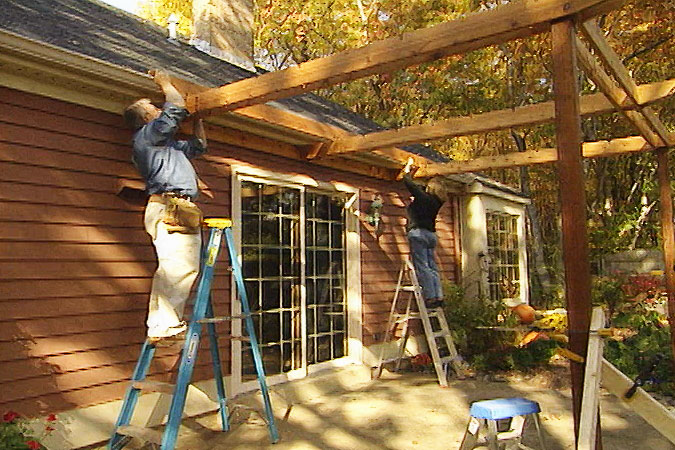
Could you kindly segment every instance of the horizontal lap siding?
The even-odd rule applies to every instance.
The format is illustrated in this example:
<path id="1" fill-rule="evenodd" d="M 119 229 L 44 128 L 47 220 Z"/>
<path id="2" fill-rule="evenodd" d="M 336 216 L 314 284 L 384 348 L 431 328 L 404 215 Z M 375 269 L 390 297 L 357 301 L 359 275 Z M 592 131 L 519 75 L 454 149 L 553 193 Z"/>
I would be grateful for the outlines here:
<path id="1" fill-rule="evenodd" d="M 0 116 L 0 291 L 0 364 L 8 368 L 0 377 L 0 410 L 11 407 L 27 414 L 55 411 L 121 399 L 144 337 L 147 297 L 155 264 L 154 251 L 142 227 L 142 207 L 127 203 L 116 196 L 122 180 L 139 180 L 130 162 L 129 135 L 116 115 L 6 89 L 0 88 L 0 108 L 11 108 L 11 113 Z M 370 345 L 382 339 L 401 261 L 409 254 L 405 231 L 405 203 L 409 195 L 401 182 L 387 182 L 256 151 L 235 148 L 210 141 L 210 160 L 195 160 L 200 177 L 215 191 L 216 199 L 199 198 L 205 216 L 230 216 L 230 168 L 217 157 L 231 158 L 273 172 L 306 174 L 325 182 L 339 181 L 360 189 L 363 316 L 364 345 Z M 452 207 L 445 205 L 441 211 L 438 230 L 440 263 L 445 278 L 454 279 L 456 268 L 455 242 Z M 216 315 L 229 312 L 229 277 L 225 267 L 219 265 L 214 285 Z M 382 234 L 378 239 L 363 217 L 376 192 L 383 193 Z M 160 354 L 151 371 L 152 379 L 167 379 L 176 354 L 168 349 Z M 195 379 L 211 378 L 208 343 L 204 340 Z M 221 339 L 220 347 L 225 369 L 229 370 L 229 347 L 227 339 Z M 218 327 L 227 333 L 228 323 Z"/>
<path id="2" fill-rule="evenodd" d="M 127 203 L 116 195 L 124 180 L 139 180 L 130 160 L 130 135 L 117 115 L 0 87 L 0 273 L 0 363 L 4 369 L 0 375 L 0 410 L 14 409 L 29 415 L 52 412 L 105 402 L 122 397 L 145 335 L 145 318 L 152 274 L 156 266 L 154 251 L 142 224 L 143 206 Z M 201 199 L 205 215 L 229 216 L 230 208 L 230 181 L 229 168 L 200 162 L 196 163 L 201 176 L 216 194 L 216 199 Z M 214 298 L 216 313 L 229 312 L 229 273 L 222 264 L 216 271 Z M 178 351 L 174 348 L 160 351 L 150 371 L 153 379 L 168 379 Z M 208 345 L 205 340 L 196 371 L 196 379 L 212 378 Z M 220 347 L 225 368 L 229 367 L 229 347 L 226 339 L 221 339 Z M 227 325 L 218 325 L 221 331 L 227 331 Z"/>

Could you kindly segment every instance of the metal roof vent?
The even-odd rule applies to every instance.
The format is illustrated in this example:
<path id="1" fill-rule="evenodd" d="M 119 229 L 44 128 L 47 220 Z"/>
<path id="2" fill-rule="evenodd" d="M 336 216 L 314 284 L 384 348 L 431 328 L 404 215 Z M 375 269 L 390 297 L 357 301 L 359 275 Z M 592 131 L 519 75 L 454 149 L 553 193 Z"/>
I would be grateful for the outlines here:
<path id="1" fill-rule="evenodd" d="M 176 29 L 178 22 L 178 17 L 173 13 L 169 16 L 168 21 L 168 23 L 169 39 L 173 40 L 177 39 L 177 33 Z"/>

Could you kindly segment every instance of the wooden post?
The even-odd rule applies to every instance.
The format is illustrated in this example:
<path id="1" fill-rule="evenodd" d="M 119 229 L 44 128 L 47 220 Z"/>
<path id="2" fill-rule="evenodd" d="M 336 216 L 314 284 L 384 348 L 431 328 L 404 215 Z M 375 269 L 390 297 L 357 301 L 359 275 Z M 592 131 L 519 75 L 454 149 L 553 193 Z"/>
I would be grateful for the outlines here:
<path id="1" fill-rule="evenodd" d="M 668 317 L 671 333 L 671 349 L 673 356 L 673 369 L 675 372 L 675 257 L 675 238 L 673 220 L 673 212 L 672 195 L 670 181 L 668 151 L 667 147 L 656 151 L 658 164 L 657 169 L 657 173 L 660 190 L 660 214 L 663 244 L 665 281 L 668 298 Z"/>
<path id="2" fill-rule="evenodd" d="M 572 21 L 564 20 L 553 24 L 552 31 L 553 80 L 555 100 L 558 167 L 562 216 L 562 241 L 570 350 L 575 353 L 585 357 L 587 353 L 591 308 L 591 284 L 587 226 L 586 202 L 582 155 L 582 134 L 580 120 L 579 93 L 575 49 L 575 28 Z M 571 372 L 575 438 L 578 444 L 583 389 L 584 364 L 571 361 Z"/>

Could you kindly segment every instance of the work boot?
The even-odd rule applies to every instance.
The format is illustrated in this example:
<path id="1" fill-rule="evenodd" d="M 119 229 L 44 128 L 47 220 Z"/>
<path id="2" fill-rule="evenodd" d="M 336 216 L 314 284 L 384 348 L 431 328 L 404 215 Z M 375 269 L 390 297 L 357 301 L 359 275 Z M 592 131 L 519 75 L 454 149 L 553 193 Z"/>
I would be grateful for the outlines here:
<path id="1" fill-rule="evenodd" d="M 444 303 L 442 299 L 438 298 L 431 298 L 425 300 L 425 304 L 428 309 L 434 309 L 442 307 Z"/>

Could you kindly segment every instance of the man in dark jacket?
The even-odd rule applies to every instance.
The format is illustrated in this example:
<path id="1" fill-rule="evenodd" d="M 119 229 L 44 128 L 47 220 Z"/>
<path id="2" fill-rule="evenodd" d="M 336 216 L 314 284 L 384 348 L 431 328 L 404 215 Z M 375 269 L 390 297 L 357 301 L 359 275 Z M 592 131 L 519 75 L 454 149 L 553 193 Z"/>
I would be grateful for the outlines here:
<path id="1" fill-rule="evenodd" d="M 192 285 L 199 274 L 201 243 L 201 213 L 193 202 L 199 193 L 198 178 L 190 160 L 206 151 L 206 138 L 201 120 L 195 120 L 194 130 L 195 136 L 189 140 L 176 140 L 175 136 L 181 123 L 188 115 L 183 97 L 172 84 L 169 76 L 163 69 L 153 72 L 154 80 L 165 94 L 165 104 L 161 110 L 153 105 L 149 99 L 140 99 L 126 109 L 124 115 L 126 121 L 136 131 L 133 137 L 133 162 L 144 179 L 149 197 L 144 216 L 145 229 L 151 237 L 157 254 L 158 267 L 153 278 L 147 322 L 149 339 L 155 341 L 178 334 L 187 328 L 182 316 Z M 184 216 L 192 214 L 190 224 L 185 223 Z"/>
<path id="2" fill-rule="evenodd" d="M 410 173 L 412 165 L 410 160 L 404 169 L 403 181 L 414 199 L 407 207 L 407 236 L 410 248 L 412 260 L 427 308 L 436 308 L 443 305 L 443 294 L 439 271 L 435 259 L 435 248 L 437 244 L 436 230 L 435 225 L 437 214 L 447 197 L 443 184 L 439 178 L 434 178 L 429 181 L 426 188 L 414 182 Z"/>

